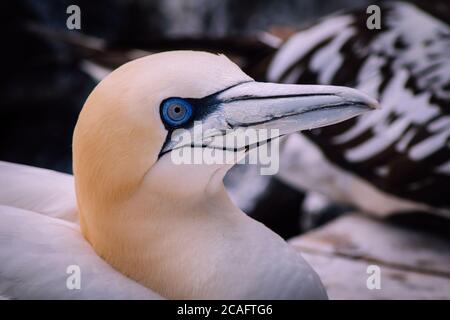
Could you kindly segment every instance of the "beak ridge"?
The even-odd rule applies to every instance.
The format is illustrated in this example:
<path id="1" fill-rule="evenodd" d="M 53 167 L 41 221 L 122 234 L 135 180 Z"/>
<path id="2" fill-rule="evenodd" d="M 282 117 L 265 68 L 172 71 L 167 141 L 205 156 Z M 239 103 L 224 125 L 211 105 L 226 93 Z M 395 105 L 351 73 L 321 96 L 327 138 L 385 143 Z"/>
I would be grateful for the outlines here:
<path id="1" fill-rule="evenodd" d="M 340 122 L 368 111 L 380 108 L 376 100 L 361 92 L 351 88 L 335 86 L 307 85 L 294 85 L 251 82 L 247 82 L 222 92 L 218 97 L 221 102 L 221 111 L 228 126 L 234 128 L 239 127 L 270 128 L 279 129 L 282 134 L 286 134 L 307 129 L 311 129 Z"/>

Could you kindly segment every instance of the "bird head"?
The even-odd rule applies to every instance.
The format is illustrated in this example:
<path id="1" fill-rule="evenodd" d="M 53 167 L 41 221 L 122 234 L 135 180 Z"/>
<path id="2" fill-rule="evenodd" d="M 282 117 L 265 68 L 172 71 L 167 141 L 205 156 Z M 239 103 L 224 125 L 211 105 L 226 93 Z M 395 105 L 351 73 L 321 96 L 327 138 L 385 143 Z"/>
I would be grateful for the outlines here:
<path id="1" fill-rule="evenodd" d="M 174 152 L 194 150 L 213 151 L 218 153 L 243 155 L 270 140 L 266 137 L 240 140 L 226 139 L 243 129 L 277 129 L 277 134 L 272 139 L 297 131 L 315 128 L 339 122 L 373 109 L 377 105 L 374 100 L 356 90 L 344 87 L 305 85 L 290 85 L 256 82 L 223 55 L 189 51 L 176 51 L 151 55 L 123 65 L 101 81 L 88 98 L 80 114 L 74 134 L 73 143 L 74 169 L 78 202 L 83 229 L 89 238 L 89 227 L 96 224 L 103 225 L 104 219 L 99 216 L 111 218 L 112 209 L 134 203 L 133 210 L 146 213 L 151 209 L 142 207 L 143 198 L 152 203 L 152 209 L 173 206 L 187 206 L 186 202 L 173 199 L 188 199 L 192 203 L 223 189 L 222 178 L 233 163 L 215 163 L 175 164 L 172 156 Z M 195 129 L 197 122 L 203 126 L 202 133 L 198 134 Z M 191 140 L 181 139 L 187 134 L 192 136 Z"/>

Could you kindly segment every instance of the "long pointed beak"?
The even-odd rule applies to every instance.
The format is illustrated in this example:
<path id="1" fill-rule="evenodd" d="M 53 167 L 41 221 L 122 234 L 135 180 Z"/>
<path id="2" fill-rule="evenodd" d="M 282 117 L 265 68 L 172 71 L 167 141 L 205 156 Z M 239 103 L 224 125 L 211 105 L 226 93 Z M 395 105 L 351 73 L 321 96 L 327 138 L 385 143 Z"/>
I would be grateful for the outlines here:
<path id="1" fill-rule="evenodd" d="M 229 136 L 240 129 L 277 129 L 280 136 L 303 130 L 316 128 L 337 123 L 379 107 L 377 101 L 363 93 L 351 88 L 335 86 L 278 84 L 249 81 L 231 87 L 210 96 L 200 99 L 188 99 L 194 106 L 196 114 L 194 121 L 199 121 L 203 127 L 201 131 L 194 130 L 195 126 L 188 128 L 193 137 L 194 142 L 187 145 L 180 145 L 175 133 L 172 142 L 168 141 L 163 148 L 162 153 L 185 146 L 221 149 L 238 151 L 263 140 L 259 138 L 248 141 L 243 145 L 229 145 L 230 138 L 226 143 L 224 137 Z M 276 138 L 272 134 L 271 138 Z"/>
<path id="2" fill-rule="evenodd" d="M 221 110 L 228 127 L 234 128 L 239 127 L 245 127 L 273 129 L 278 129 L 282 135 L 303 130 L 316 128 L 337 123 L 379 107 L 377 101 L 363 93 L 351 88 L 335 86 L 309 85 L 292 85 L 256 82 L 247 82 L 224 91 L 216 97 L 222 102 Z"/>

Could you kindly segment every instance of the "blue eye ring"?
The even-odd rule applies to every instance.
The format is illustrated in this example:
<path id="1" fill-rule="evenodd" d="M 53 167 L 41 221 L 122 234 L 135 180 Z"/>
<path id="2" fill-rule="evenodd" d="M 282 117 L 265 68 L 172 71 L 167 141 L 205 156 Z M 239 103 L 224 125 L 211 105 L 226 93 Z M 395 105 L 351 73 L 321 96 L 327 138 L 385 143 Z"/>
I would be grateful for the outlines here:
<path id="1" fill-rule="evenodd" d="M 181 98 L 170 98 L 162 102 L 161 111 L 161 115 L 164 122 L 170 126 L 175 127 L 182 125 L 189 121 L 191 118 L 193 113 L 193 109 L 191 104 L 185 100 Z"/>

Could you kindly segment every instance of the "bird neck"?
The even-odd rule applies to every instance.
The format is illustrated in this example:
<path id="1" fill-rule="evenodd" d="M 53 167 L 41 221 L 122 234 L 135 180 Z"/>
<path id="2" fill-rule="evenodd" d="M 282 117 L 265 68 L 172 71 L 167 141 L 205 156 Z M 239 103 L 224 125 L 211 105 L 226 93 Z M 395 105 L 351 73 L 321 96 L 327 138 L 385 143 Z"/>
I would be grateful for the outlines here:
<path id="1" fill-rule="evenodd" d="M 214 264 L 208 261 L 211 257 L 231 254 L 223 252 L 222 232 L 239 235 L 241 226 L 245 225 L 242 220 L 249 219 L 230 200 L 223 184 L 223 177 L 227 168 L 215 167 L 202 168 L 194 166 L 188 168 L 181 166 L 166 166 L 163 161 L 147 173 L 140 186 L 132 196 L 124 201 L 108 207 L 103 206 L 105 212 L 83 212 L 81 221 L 84 234 L 99 255 L 120 271 L 146 286 L 167 297 L 180 298 L 188 298 L 193 296 L 203 296 L 200 292 L 192 293 L 192 290 L 208 290 L 207 279 L 216 272 Z M 233 248 L 234 254 L 240 255 L 238 246 L 229 245 L 227 251 Z M 202 276 L 198 277 L 200 264 Z"/>

